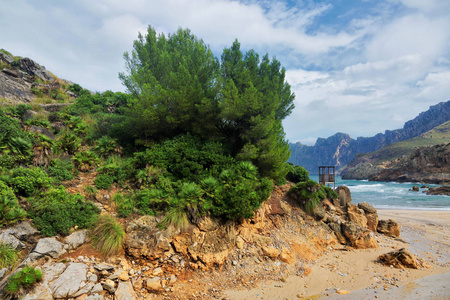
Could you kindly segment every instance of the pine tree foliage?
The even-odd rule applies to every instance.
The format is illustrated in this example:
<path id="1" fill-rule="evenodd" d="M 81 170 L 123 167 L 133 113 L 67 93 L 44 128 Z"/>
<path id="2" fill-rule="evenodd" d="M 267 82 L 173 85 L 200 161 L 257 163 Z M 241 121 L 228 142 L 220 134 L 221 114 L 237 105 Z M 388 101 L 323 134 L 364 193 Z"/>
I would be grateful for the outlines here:
<path id="1" fill-rule="evenodd" d="M 124 127 L 137 139 L 154 142 L 172 138 L 180 134 L 190 133 L 206 140 L 220 141 L 233 157 L 243 161 L 250 161 L 258 168 L 261 175 L 277 180 L 283 179 L 288 170 L 286 163 L 289 156 L 289 148 L 285 138 L 282 122 L 293 110 L 294 95 L 285 79 L 285 70 L 277 59 L 270 60 L 267 54 L 261 58 L 253 49 L 244 54 L 237 39 L 230 48 L 225 48 L 220 61 L 213 55 L 210 48 L 187 29 L 179 29 L 176 33 L 166 36 L 162 34 L 157 35 L 156 30 L 149 26 L 146 36 L 139 34 L 138 40 L 134 41 L 133 51 L 124 55 L 128 72 L 120 74 L 121 81 L 135 97 L 130 103 Z"/>

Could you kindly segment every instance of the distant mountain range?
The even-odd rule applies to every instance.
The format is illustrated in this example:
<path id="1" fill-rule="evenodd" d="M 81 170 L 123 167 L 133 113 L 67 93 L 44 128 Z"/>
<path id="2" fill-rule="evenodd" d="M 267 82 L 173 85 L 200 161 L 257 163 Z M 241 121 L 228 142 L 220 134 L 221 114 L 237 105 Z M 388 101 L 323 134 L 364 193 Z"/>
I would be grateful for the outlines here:
<path id="1" fill-rule="evenodd" d="M 450 100 L 430 107 L 427 111 L 421 113 L 415 118 L 405 123 L 403 128 L 395 130 L 387 130 L 372 137 L 359 137 L 355 140 L 345 133 L 338 133 L 328 138 L 318 138 L 314 146 L 309 146 L 299 143 L 290 143 L 291 156 L 288 162 L 305 167 L 311 174 L 318 174 L 318 166 L 325 165 L 336 166 L 339 171 L 342 168 L 354 158 L 356 154 L 372 152 L 394 143 L 414 138 L 450 120 Z"/>

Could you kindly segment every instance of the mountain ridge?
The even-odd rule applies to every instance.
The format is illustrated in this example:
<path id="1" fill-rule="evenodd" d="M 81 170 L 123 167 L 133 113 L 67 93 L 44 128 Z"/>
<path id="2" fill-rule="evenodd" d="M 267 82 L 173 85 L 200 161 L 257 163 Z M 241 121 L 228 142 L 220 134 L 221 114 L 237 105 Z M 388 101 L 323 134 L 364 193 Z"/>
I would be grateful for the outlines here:
<path id="1" fill-rule="evenodd" d="M 450 120 L 450 100 L 432 106 L 426 111 L 422 112 L 418 116 L 404 124 L 403 128 L 394 130 L 387 130 L 383 133 L 379 133 L 372 137 L 359 137 L 356 139 L 351 138 L 350 135 L 343 133 L 337 133 L 327 138 L 318 138 L 314 146 L 309 146 L 299 143 L 290 143 L 291 155 L 289 162 L 305 167 L 310 173 L 315 174 L 318 170 L 318 166 L 323 165 L 335 165 L 339 171 L 357 155 L 355 154 L 373 152 L 393 143 L 410 139 L 428 131 Z"/>

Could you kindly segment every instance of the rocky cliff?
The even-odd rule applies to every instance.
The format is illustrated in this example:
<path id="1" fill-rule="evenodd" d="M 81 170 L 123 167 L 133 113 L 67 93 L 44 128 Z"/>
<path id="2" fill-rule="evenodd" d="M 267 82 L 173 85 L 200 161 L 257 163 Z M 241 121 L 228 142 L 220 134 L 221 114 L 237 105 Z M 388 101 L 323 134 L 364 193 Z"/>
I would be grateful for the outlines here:
<path id="1" fill-rule="evenodd" d="M 445 122 L 450 120 L 450 101 L 446 101 L 430 107 L 427 111 L 421 113 L 415 118 L 405 123 L 403 129 L 392 130 L 388 130 L 384 133 L 380 133 L 372 137 L 359 137 L 355 140 L 347 134 L 342 133 L 338 133 L 326 139 L 320 137 L 314 146 L 307 146 L 300 143 L 290 144 L 290 148 L 292 152 L 289 161 L 294 164 L 300 165 L 306 168 L 311 174 L 316 174 L 320 165 L 334 165 L 339 169 L 343 167 L 353 159 L 357 153 L 365 153 L 375 151 L 393 143 L 414 138 Z"/>
<path id="2" fill-rule="evenodd" d="M 379 181 L 417 182 L 445 184 L 446 183 L 450 183 L 450 143 L 446 144 L 418 148 L 413 154 L 408 157 L 397 160 L 394 161 L 384 167 L 376 174 L 372 174 L 368 180 Z"/>

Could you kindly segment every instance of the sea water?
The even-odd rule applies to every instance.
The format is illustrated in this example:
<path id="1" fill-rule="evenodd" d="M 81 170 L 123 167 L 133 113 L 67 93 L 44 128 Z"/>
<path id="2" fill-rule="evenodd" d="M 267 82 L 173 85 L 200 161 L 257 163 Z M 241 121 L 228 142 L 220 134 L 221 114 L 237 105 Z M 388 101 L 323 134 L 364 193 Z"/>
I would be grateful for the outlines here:
<path id="1" fill-rule="evenodd" d="M 339 176 L 336 179 L 336 186 L 345 185 L 350 189 L 353 203 L 367 202 L 376 208 L 397 209 L 432 210 L 450 210 L 450 196 L 434 195 L 427 195 L 422 192 L 428 190 L 421 188 L 424 184 L 412 183 L 382 182 L 376 182 L 364 180 L 342 180 Z M 415 184 L 420 188 L 420 192 L 410 191 Z M 311 179 L 318 181 L 318 175 L 310 175 Z M 440 186 L 433 184 L 425 184 L 427 187 L 435 187 Z"/>

